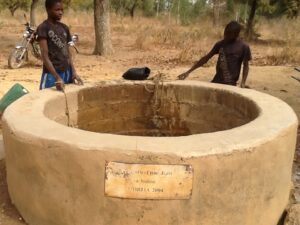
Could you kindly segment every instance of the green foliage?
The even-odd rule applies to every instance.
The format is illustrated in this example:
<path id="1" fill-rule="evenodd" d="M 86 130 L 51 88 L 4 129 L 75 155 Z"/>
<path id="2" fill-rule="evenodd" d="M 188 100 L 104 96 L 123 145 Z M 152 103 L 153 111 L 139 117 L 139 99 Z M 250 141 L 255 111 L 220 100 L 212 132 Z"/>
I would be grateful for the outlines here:
<path id="1" fill-rule="evenodd" d="M 31 2 L 31 0 L 1 0 L 0 2 L 0 6 L 4 9 L 9 9 L 9 10 L 13 16 L 15 12 L 18 9 L 28 10 L 29 6 Z"/>
<path id="2" fill-rule="evenodd" d="M 154 16 L 155 15 L 155 11 L 157 4 L 158 3 L 154 2 L 154 0 L 143 0 L 142 5 L 143 14 L 148 17 Z M 159 6 L 158 4 L 158 8 L 159 10 Z"/>
<path id="3" fill-rule="evenodd" d="M 123 6 L 122 1 L 123 0 L 111 0 L 111 6 L 112 10 L 114 10 L 116 14 L 119 14 Z"/>
<path id="4" fill-rule="evenodd" d="M 193 14 L 193 18 L 196 18 L 203 15 L 208 11 L 208 7 L 206 2 L 208 1 L 205 0 L 198 0 L 194 3 L 192 13 Z"/>
<path id="5" fill-rule="evenodd" d="M 207 12 L 208 8 L 209 8 L 206 0 L 192 0 L 194 1 L 188 0 L 171 0 L 173 1 L 169 1 L 171 8 L 172 15 L 177 19 L 177 22 L 179 22 L 184 25 L 186 25 L 190 23 L 194 20 L 202 16 Z"/>
<path id="6" fill-rule="evenodd" d="M 117 14 L 127 15 L 131 15 L 133 17 L 136 10 L 143 7 L 143 0 L 111 0 L 111 7 L 115 12 Z"/>
<path id="7" fill-rule="evenodd" d="M 280 16 L 285 15 L 289 18 L 295 18 L 298 16 L 300 9 L 300 0 L 259 0 L 258 3 L 257 14 L 271 18 Z M 245 0 L 236 0 L 236 1 L 245 3 Z M 250 4 L 253 0 L 251 2 L 251 0 L 247 2 L 250 6 Z"/>
<path id="8" fill-rule="evenodd" d="M 93 4 L 94 4 L 93 0 L 71 0 L 70 4 L 70 8 L 71 7 L 77 10 L 88 10 L 93 9 Z"/>
<path id="9" fill-rule="evenodd" d="M 228 0 L 226 1 L 227 11 L 229 14 L 233 14 L 235 10 L 234 4 L 235 6 L 234 0 Z"/>
<path id="10" fill-rule="evenodd" d="M 284 0 L 284 3 L 286 7 L 286 13 L 289 18 L 294 18 L 298 17 L 300 8 L 300 0 Z"/>
<path id="11" fill-rule="evenodd" d="M 111 8 L 112 11 L 119 15 L 126 16 L 135 16 L 136 11 L 139 11 L 143 15 L 147 17 L 164 16 L 170 15 L 175 19 L 182 24 L 188 24 L 206 15 L 212 15 L 212 7 L 214 0 L 110 0 Z M 296 18 L 300 9 L 300 0 L 257 0 L 258 2 L 256 13 L 257 15 L 271 18 L 286 15 L 290 18 Z M 248 18 L 251 6 L 251 5 L 254 0 L 217 0 L 218 4 L 222 5 L 220 12 L 221 18 L 225 16 L 227 18 L 235 18 L 242 22 L 246 22 Z M 76 10 L 89 10 L 93 8 L 93 0 L 64 0 L 65 3 Z M 18 7 L 26 9 L 30 0 L 0 0 L 0 10 L 3 6 L 6 8 L 15 2 L 19 2 L 23 3 Z"/>
<path id="12" fill-rule="evenodd" d="M 276 8 L 276 6 L 268 3 L 269 2 L 259 2 L 258 13 L 258 14 L 266 16 L 270 16 L 275 12 Z"/>

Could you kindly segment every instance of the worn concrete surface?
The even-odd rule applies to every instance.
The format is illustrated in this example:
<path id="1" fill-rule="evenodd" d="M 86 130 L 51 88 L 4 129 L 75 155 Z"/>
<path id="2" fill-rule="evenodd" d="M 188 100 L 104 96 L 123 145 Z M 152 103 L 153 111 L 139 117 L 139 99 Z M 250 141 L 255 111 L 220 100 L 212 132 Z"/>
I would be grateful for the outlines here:
<path id="1" fill-rule="evenodd" d="M 152 137 L 130 136 L 98 133 L 81 130 L 65 126 L 67 119 L 65 115 L 65 101 L 63 94 L 50 90 L 28 95 L 7 109 L 4 115 L 4 134 L 9 192 L 12 200 L 26 221 L 31 225 L 115 225 L 119 224 L 168 225 L 227 225 L 232 224 L 255 225 L 276 225 L 288 202 L 291 182 L 291 172 L 296 140 L 297 120 L 296 116 L 289 106 L 276 98 L 250 90 L 198 82 L 179 81 L 167 84 L 175 88 L 176 101 L 185 103 L 190 100 L 190 103 L 201 101 L 215 105 L 234 109 L 234 112 L 245 118 L 241 124 L 225 123 L 232 120 L 230 112 L 222 116 L 226 126 L 215 128 L 209 133 L 203 133 L 195 126 L 186 126 L 194 135 L 175 137 Z M 126 163 L 167 164 L 191 165 L 194 169 L 194 178 L 192 195 L 189 200 L 135 200 L 112 198 L 104 196 L 105 164 L 112 161 Z M 100 89 L 106 86 L 124 85 L 129 83 L 109 82 L 97 87 L 70 87 L 67 91 L 71 120 L 71 124 L 78 127 L 81 120 L 78 112 L 83 102 L 93 104 L 92 99 L 98 99 L 98 104 L 107 96 L 118 95 L 114 92 L 109 92 L 104 95 L 98 95 Z M 179 111 L 179 119 L 185 123 L 190 117 L 188 111 Z M 79 93 L 95 93 L 90 95 L 91 101 Z M 116 111 L 109 114 L 119 115 Z M 141 85 L 137 81 L 134 86 Z"/>

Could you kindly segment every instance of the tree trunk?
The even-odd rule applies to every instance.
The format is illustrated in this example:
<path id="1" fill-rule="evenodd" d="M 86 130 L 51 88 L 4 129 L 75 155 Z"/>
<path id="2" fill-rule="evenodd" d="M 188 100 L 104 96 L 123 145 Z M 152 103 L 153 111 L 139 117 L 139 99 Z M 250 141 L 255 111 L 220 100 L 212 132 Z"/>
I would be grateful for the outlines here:
<path id="1" fill-rule="evenodd" d="M 119 0 L 119 1 L 115 9 L 115 12 L 116 16 L 119 16 L 121 7 L 122 2 L 121 4 L 121 0 Z"/>
<path id="2" fill-rule="evenodd" d="M 11 14 L 11 16 L 15 17 L 14 16 L 16 10 L 14 9 L 9 9 Z"/>
<path id="3" fill-rule="evenodd" d="M 130 10 L 130 14 L 131 18 L 134 18 L 135 6 L 134 4 L 133 6 Z"/>
<path id="4" fill-rule="evenodd" d="M 32 0 L 30 12 L 30 25 L 34 27 L 36 26 L 36 13 L 38 2 L 40 0 Z"/>
<path id="5" fill-rule="evenodd" d="M 246 38 L 248 39 L 252 39 L 253 37 L 254 32 L 253 28 L 254 24 L 254 20 L 257 7 L 257 0 L 252 0 L 250 13 L 249 16 L 247 23 L 246 32 Z"/>
<path id="6" fill-rule="evenodd" d="M 180 0 L 178 0 L 177 5 L 177 11 L 176 24 L 179 24 L 180 22 Z"/>
<path id="7" fill-rule="evenodd" d="M 244 16 L 244 21 L 242 22 L 247 23 L 247 19 L 248 11 L 249 0 L 247 0 L 245 7 Z"/>
<path id="8" fill-rule="evenodd" d="M 103 56 L 107 55 L 112 54 L 113 50 L 111 42 L 110 31 L 110 16 L 109 11 L 110 9 L 109 4 L 109 0 L 94 0 L 94 17 L 95 35 L 95 39 L 96 43 L 95 45 L 94 54 L 99 55 L 103 55 Z"/>
<path id="9" fill-rule="evenodd" d="M 219 24 L 220 10 L 220 1 L 218 0 L 213 0 L 213 25 L 217 26 Z"/>
<path id="10" fill-rule="evenodd" d="M 132 6 L 129 11 L 130 11 L 130 15 L 132 19 L 134 18 L 135 8 L 136 10 L 137 4 L 137 0 L 135 0 Z"/>
<path id="11" fill-rule="evenodd" d="M 19 4 L 17 2 L 16 4 L 9 6 L 9 10 L 12 16 L 14 17 L 15 13 L 15 11 L 19 8 Z"/>
<path id="12" fill-rule="evenodd" d="M 71 0 L 64 0 L 63 2 L 67 9 L 68 7 L 69 9 L 71 2 Z"/>
<path id="13" fill-rule="evenodd" d="M 240 4 L 237 10 L 235 10 L 235 20 L 238 22 L 240 22 L 240 13 L 241 9 Z"/>

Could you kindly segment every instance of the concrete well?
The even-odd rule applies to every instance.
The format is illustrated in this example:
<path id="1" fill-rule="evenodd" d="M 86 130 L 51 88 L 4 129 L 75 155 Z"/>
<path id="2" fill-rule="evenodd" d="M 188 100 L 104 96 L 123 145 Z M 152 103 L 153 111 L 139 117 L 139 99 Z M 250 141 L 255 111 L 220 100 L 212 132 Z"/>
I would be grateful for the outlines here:
<path id="1" fill-rule="evenodd" d="M 8 186 L 12 201 L 29 225 L 203 225 L 276 225 L 288 202 L 290 189 L 292 165 L 296 139 L 297 117 L 288 105 L 276 98 L 251 90 L 192 81 L 167 82 L 156 89 L 151 82 L 104 82 L 99 85 L 80 87 L 71 86 L 67 88 L 67 96 L 69 119 L 66 115 L 66 100 L 63 94 L 52 90 L 48 90 L 27 95 L 9 107 L 4 114 L 3 131 L 6 157 Z"/>

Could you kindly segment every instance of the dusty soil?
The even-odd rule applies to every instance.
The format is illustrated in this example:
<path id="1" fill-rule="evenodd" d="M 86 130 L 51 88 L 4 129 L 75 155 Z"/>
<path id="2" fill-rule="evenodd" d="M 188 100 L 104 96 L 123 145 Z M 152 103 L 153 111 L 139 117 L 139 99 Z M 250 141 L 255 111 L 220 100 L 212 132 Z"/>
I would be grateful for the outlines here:
<path id="1" fill-rule="evenodd" d="M 0 164 L 0 225 L 17 225 L 26 224 L 21 217 L 18 212 L 12 204 L 10 200 L 7 187 L 6 178 L 5 161 L 1 159 Z"/>
<path id="2" fill-rule="evenodd" d="M 293 175 L 294 189 L 292 192 L 291 199 L 291 203 L 300 203 L 300 132 L 298 129 L 298 141 L 296 149 L 294 162 Z"/>
<path id="3" fill-rule="evenodd" d="M 174 59 L 178 54 L 178 50 L 171 48 L 163 48 L 160 46 L 152 46 L 150 50 L 145 51 L 135 48 L 135 37 L 131 34 L 121 30 L 113 29 L 112 35 L 114 50 L 114 54 L 106 58 L 92 55 L 93 46 L 90 42 L 89 34 L 94 32 L 91 26 L 73 26 L 72 31 L 81 34 L 81 39 L 78 45 L 80 52 L 76 57 L 75 61 L 78 72 L 86 83 L 91 82 L 97 82 L 102 80 L 121 79 L 121 75 L 129 68 L 147 66 L 152 69 L 152 75 L 162 72 L 166 75 L 167 79 L 173 80 L 178 75 L 188 69 L 190 65 L 177 63 Z M 292 66 L 259 66 L 254 62 L 249 75 L 248 84 L 251 88 L 277 97 L 288 103 L 295 111 L 300 119 L 300 83 L 291 78 L 292 75 L 300 77 L 300 73 L 295 72 Z M 41 74 L 41 63 L 30 55 L 30 60 L 23 68 L 16 70 L 10 70 L 7 66 L 7 60 L 9 53 L 20 38 L 23 30 L 22 25 L 12 27 L 4 24 L 0 29 L 1 42 L 0 43 L 0 99 L 14 83 L 20 83 L 30 91 L 37 91 Z M 0 225 L 15 225 L 24 224 L 20 216 L 10 202 L 5 177 L 5 165 L 4 161 L 0 161 Z M 292 200 L 300 202 L 300 145 L 298 142 L 297 152 L 295 158 L 294 174 L 293 178 L 295 182 L 295 191 Z M 192 73 L 188 79 L 204 81 L 209 82 L 214 74 L 214 67 L 204 67 Z M 253 49 L 253 56 L 259 58 L 263 55 L 264 48 L 256 44 Z M 298 138 L 300 141 L 300 134 Z"/>

